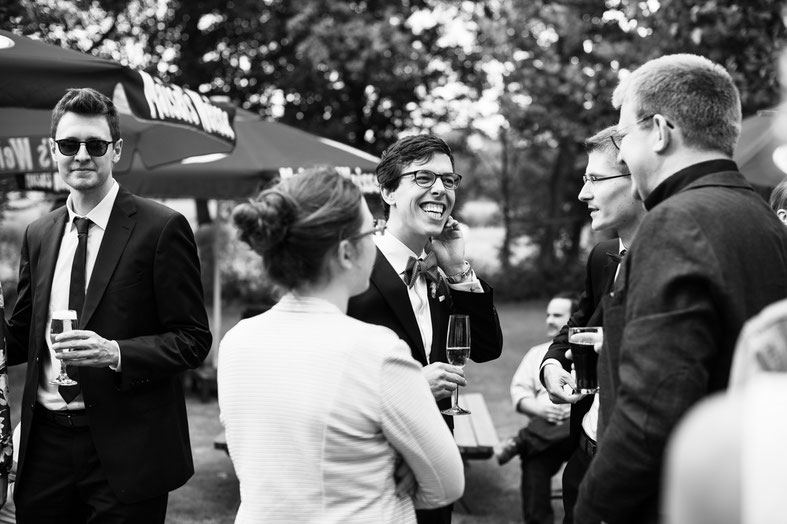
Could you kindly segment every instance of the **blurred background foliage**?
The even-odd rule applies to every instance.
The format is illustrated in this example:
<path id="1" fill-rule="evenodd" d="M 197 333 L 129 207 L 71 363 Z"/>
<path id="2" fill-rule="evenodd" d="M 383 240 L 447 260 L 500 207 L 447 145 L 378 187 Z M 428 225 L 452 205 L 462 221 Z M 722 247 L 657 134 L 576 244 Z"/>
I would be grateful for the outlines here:
<path id="1" fill-rule="evenodd" d="M 302 129 L 377 154 L 404 133 L 433 132 L 446 138 L 457 153 L 457 171 L 467 174 L 460 201 L 497 204 L 458 210 L 459 218 L 475 226 L 503 226 L 502 242 L 495 257 L 497 291 L 513 299 L 547 294 L 582 283 L 588 217 L 585 206 L 577 201 L 585 159 L 582 140 L 617 120 L 609 98 L 620 76 L 647 60 L 666 53 L 687 52 L 704 55 L 726 66 L 741 91 L 744 117 L 779 103 L 776 56 L 786 40 L 783 2 L 775 0 L 563 0 L 496 0 L 476 1 L 403 0 L 338 2 L 330 0 L 24 0 L 0 5 L 0 28 L 115 60 L 145 70 L 210 96 L 220 95 L 245 108 Z M 252 289 L 256 275 L 249 255 L 225 248 L 222 272 L 239 291 Z"/>

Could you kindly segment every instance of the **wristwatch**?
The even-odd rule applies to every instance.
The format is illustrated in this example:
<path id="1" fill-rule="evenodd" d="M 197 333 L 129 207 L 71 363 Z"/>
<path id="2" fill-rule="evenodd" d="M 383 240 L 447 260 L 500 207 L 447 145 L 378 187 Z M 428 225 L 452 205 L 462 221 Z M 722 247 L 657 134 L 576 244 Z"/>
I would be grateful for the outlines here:
<path id="1" fill-rule="evenodd" d="M 455 274 L 445 276 L 447 281 L 452 284 L 457 284 L 462 282 L 466 280 L 471 274 L 472 268 L 469 262 L 465 260 L 463 270 Z"/>

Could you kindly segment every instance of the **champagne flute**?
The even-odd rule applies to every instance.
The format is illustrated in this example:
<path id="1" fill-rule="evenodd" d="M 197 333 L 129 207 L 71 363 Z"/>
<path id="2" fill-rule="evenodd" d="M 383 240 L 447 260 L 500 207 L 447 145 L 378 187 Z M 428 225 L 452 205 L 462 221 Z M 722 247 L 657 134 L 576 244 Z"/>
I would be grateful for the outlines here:
<path id="1" fill-rule="evenodd" d="M 469 358 L 471 345 L 469 315 L 453 314 L 449 316 L 446 346 L 446 353 L 448 361 L 451 365 L 463 368 Z M 459 392 L 458 385 L 452 397 L 452 407 L 442 411 L 442 414 L 453 416 L 470 414 L 471 412 L 459 406 L 458 402 Z"/>
<path id="2" fill-rule="evenodd" d="M 77 312 L 74 310 L 57 310 L 52 312 L 52 317 L 50 331 L 50 340 L 54 345 L 56 335 L 70 331 L 77 328 Z M 60 375 L 48 383 L 60 386 L 70 386 L 77 385 L 77 381 L 67 375 L 67 367 L 65 361 L 60 360 Z M 71 351 L 69 349 L 65 349 L 58 351 L 58 353 Z"/>

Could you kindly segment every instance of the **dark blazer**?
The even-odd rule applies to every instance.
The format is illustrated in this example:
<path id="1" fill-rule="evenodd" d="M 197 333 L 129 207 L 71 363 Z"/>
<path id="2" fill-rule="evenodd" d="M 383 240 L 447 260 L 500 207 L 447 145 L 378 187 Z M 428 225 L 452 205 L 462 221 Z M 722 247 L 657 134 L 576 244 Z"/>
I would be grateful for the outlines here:
<path id="1" fill-rule="evenodd" d="M 558 360 L 566 371 L 571 371 L 571 361 L 565 357 L 565 353 L 570 347 L 568 341 L 568 331 L 570 327 L 582 327 L 596 325 L 601 325 L 603 317 L 600 305 L 603 296 L 611 290 L 618 263 L 608 256 L 606 252 L 618 253 L 619 247 L 618 238 L 600 242 L 591 250 L 586 265 L 586 273 L 584 290 L 580 297 L 578 309 L 570 318 L 553 340 L 543 360 L 554 359 Z M 589 395 L 572 405 L 570 419 L 570 440 L 575 447 L 578 443 L 582 419 L 592 405 L 594 397 Z M 543 372 L 540 378 L 543 385 Z"/>
<path id="2" fill-rule="evenodd" d="M 363 293 L 350 299 L 347 314 L 362 321 L 388 327 L 409 345 L 413 357 L 424 366 L 428 364 L 419 329 L 409 298 L 406 286 L 379 249 L 371 276 L 369 289 Z M 471 331 L 471 359 L 476 362 L 486 362 L 497 358 L 501 355 L 503 341 L 501 328 L 493 300 L 493 291 L 485 282 L 480 281 L 485 293 L 474 293 L 451 290 L 450 297 L 429 299 L 433 330 L 431 362 L 447 362 L 445 347 L 448 316 L 453 313 L 470 315 Z M 420 524 L 450 522 L 450 508 L 438 508 L 437 510 L 417 511 L 418 521 Z M 440 410 L 450 408 L 450 398 L 437 401 Z M 449 427 L 453 429 L 453 417 L 444 417 Z"/>
<path id="3" fill-rule="evenodd" d="M 182 371 L 199 366 L 210 350 L 211 340 L 203 296 L 196 245 L 189 223 L 183 216 L 165 206 L 135 196 L 120 187 L 99 251 L 87 290 L 80 325 L 120 344 L 121 373 L 105 368 L 81 367 L 79 379 L 90 424 L 91 435 L 108 481 L 120 500 L 130 503 L 166 493 L 184 484 L 193 473 L 193 467 L 184 398 L 180 377 Z M 44 338 L 55 265 L 68 214 L 64 206 L 31 223 L 25 234 L 21 255 L 17 302 L 8 326 L 8 364 L 29 363 L 22 401 L 21 441 L 17 475 L 18 489 L 24 488 L 27 446 L 43 359 L 48 350 Z"/>
<path id="4" fill-rule="evenodd" d="M 673 429 L 689 408 L 704 397 L 727 387 L 734 347 L 743 323 L 770 303 L 787 296 L 787 229 L 737 171 L 716 169 L 717 163 L 702 163 L 663 182 L 673 189 L 665 193 L 661 184 L 646 201 L 650 208 L 623 262 L 612 293 L 603 299 L 605 339 L 599 362 L 608 371 L 600 376 L 599 448 L 582 483 L 575 511 L 575 522 L 582 524 L 604 521 L 611 524 L 635 522 L 644 523 L 657 522 L 664 448 Z M 662 199 L 653 203 L 654 194 Z"/>

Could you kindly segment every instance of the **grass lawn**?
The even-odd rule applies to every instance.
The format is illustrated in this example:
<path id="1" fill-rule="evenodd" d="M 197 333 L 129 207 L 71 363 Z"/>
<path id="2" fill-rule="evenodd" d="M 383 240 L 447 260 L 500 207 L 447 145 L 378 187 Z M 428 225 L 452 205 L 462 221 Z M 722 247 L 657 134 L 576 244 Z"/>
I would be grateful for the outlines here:
<path id="1" fill-rule="evenodd" d="M 213 448 L 213 439 L 222 429 L 218 419 L 218 406 L 214 396 L 204 404 L 196 393 L 189 393 L 187 400 L 191 437 L 196 473 L 187 484 L 170 495 L 167 522 L 175 524 L 197 523 L 228 524 L 233 522 L 239 500 L 238 485 L 229 456 Z M 532 346 L 545 340 L 544 312 L 546 301 L 504 304 L 498 307 L 505 340 L 503 354 L 498 360 L 483 364 L 469 363 L 466 368 L 468 383 L 467 392 L 483 392 L 500 439 L 514 434 L 520 427 L 522 417 L 513 411 L 509 395 L 510 380 L 524 353 Z M 469 461 L 466 468 L 466 487 L 463 503 L 456 507 L 453 522 L 457 524 L 510 524 L 522 522 L 519 493 L 520 471 L 517 458 L 501 468 L 491 459 Z M 21 365 L 10 371 L 13 422 L 18 421 L 18 403 L 24 377 Z M 238 318 L 238 308 L 228 308 L 223 316 L 227 319 L 221 331 L 229 329 Z M 556 511 L 556 522 L 562 522 L 562 504 L 558 501 L 552 501 Z"/>

